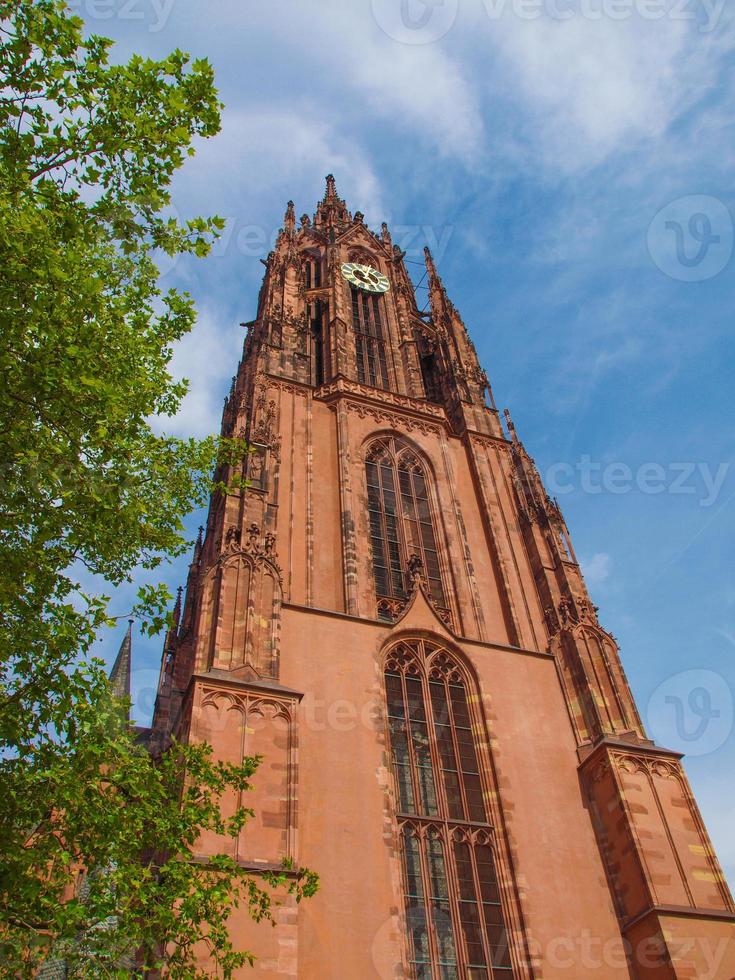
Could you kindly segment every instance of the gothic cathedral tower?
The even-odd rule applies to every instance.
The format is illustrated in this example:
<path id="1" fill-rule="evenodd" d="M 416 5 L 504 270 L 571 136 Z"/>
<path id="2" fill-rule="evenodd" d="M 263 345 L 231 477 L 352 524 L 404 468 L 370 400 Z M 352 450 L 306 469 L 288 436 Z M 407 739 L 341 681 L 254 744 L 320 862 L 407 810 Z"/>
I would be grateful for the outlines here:
<path id="1" fill-rule="evenodd" d="M 732 978 L 735 974 L 735 908 L 677 755 L 647 739 L 612 637 L 597 620 L 559 507 L 548 495 L 508 416 L 503 426 L 469 335 L 426 252 L 430 313 L 419 311 L 403 257 L 384 223 L 378 236 L 347 210 L 331 176 L 313 219 L 296 220 L 292 202 L 268 262 L 257 308 L 223 414 L 222 433 L 248 439 L 244 491 L 212 497 L 205 534 L 197 541 L 183 605 L 165 645 L 154 723 L 153 744 L 164 747 L 169 736 L 208 741 L 223 760 L 260 753 L 264 759 L 247 802 L 256 812 L 230 850 L 255 871 L 290 858 L 321 873 L 320 892 L 306 903 L 279 908 L 275 929 L 234 920 L 238 943 L 257 952 L 256 977 L 313 980 L 495 980 Z M 221 850 L 222 840 L 203 839 L 199 858 Z"/>

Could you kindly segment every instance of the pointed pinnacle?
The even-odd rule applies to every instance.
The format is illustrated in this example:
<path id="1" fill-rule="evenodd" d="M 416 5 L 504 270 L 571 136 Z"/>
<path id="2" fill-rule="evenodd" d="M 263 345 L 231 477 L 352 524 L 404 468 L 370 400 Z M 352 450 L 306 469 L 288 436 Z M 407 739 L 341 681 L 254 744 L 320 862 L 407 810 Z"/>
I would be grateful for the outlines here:
<path id="1" fill-rule="evenodd" d="M 507 427 L 511 437 L 511 440 L 515 443 L 519 442 L 516 430 L 509 411 L 506 407 L 503 411 Z"/>
<path id="2" fill-rule="evenodd" d="M 428 275 L 430 280 L 434 279 L 440 284 L 441 282 L 432 256 L 429 247 L 425 245 L 424 249 L 425 263 Z"/>
<path id="3" fill-rule="evenodd" d="M 284 227 L 287 232 L 293 232 L 295 228 L 296 222 L 294 203 L 291 199 L 287 204 L 287 208 L 284 219 Z"/>
<path id="4" fill-rule="evenodd" d="M 174 627 L 178 626 L 180 620 L 183 588 L 180 585 L 177 590 L 177 596 L 172 615 Z"/>
<path id="5" fill-rule="evenodd" d="M 337 197 L 335 177 L 330 173 L 326 178 L 326 185 L 325 200 L 335 199 Z"/>

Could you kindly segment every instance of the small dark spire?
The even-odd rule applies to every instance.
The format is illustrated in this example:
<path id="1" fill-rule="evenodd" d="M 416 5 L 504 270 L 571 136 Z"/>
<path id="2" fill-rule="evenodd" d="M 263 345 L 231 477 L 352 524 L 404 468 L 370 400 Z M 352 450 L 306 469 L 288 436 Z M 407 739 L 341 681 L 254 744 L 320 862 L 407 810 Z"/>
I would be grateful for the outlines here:
<path id="1" fill-rule="evenodd" d="M 130 618 L 127 632 L 122 641 L 115 661 L 109 676 L 112 692 L 116 698 L 130 698 L 131 690 L 131 668 L 132 646 L 132 627 L 134 621 Z"/>
<path id="2" fill-rule="evenodd" d="M 332 200 L 337 198 L 335 177 L 330 173 L 326 178 L 326 185 L 325 200 Z"/>
<path id="3" fill-rule="evenodd" d="M 392 241 L 389 229 L 387 223 L 383 222 L 381 225 L 381 236 L 384 243 L 390 247 L 392 247 Z"/>
<path id="4" fill-rule="evenodd" d="M 174 629 L 178 627 L 181 615 L 182 597 L 183 589 L 180 585 L 177 590 L 177 595 L 172 615 L 173 621 Z"/>
<path id="5" fill-rule="evenodd" d="M 194 558 L 195 561 L 198 561 L 201 555 L 202 550 L 203 546 L 203 533 L 204 529 L 203 526 L 199 526 L 198 531 L 198 535 L 195 543 Z"/>

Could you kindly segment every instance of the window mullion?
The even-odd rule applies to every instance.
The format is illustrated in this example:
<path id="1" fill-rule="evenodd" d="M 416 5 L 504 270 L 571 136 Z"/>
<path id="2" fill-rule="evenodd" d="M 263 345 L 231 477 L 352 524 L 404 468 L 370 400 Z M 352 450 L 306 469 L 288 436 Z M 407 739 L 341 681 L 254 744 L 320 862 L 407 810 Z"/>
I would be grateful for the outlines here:
<path id="1" fill-rule="evenodd" d="M 444 829 L 446 840 L 445 848 L 446 860 L 446 871 L 452 923 L 455 937 L 455 953 L 457 961 L 457 969 L 460 980 L 464 980 L 467 976 L 468 962 L 465 939 L 460 916 L 460 896 L 458 880 L 455 863 L 454 844 L 452 837 L 452 828 L 445 822 Z"/>
<path id="2" fill-rule="evenodd" d="M 446 790 L 444 774 L 436 733 L 433 702 L 431 696 L 428 676 L 424 672 L 423 679 L 424 696 L 427 706 L 427 716 L 429 736 L 429 741 L 432 763 L 436 774 L 435 783 L 439 815 L 442 821 L 447 821 L 449 817 L 449 808 Z"/>
<path id="3" fill-rule="evenodd" d="M 460 753 L 459 741 L 457 737 L 457 728 L 454 715 L 454 707 L 451 697 L 448 680 L 445 675 L 443 680 L 449 715 L 449 721 L 457 768 L 458 781 L 460 789 L 465 820 L 469 821 L 471 819 L 470 814 L 469 802 L 467 796 L 463 766 L 463 759 Z M 471 727 L 472 725 L 472 717 L 468 700 L 468 713 Z M 474 732 L 470 726 L 470 735 L 474 740 Z"/>
<path id="4" fill-rule="evenodd" d="M 410 773 L 412 789 L 414 814 L 419 816 L 419 809 L 422 800 L 419 768 L 415 753 L 412 726 L 412 720 L 410 714 L 410 706 L 405 672 L 401 671 L 401 679 L 407 742 L 409 757 Z"/>
<path id="5" fill-rule="evenodd" d="M 402 573 L 404 593 L 408 593 L 406 578 L 406 572 L 409 556 L 408 540 L 406 534 L 405 527 L 406 519 L 404 512 L 400 482 L 399 467 L 397 458 L 394 454 L 393 459 L 393 465 L 395 492 L 396 500 L 399 551 L 402 564 Z"/>
<path id="6" fill-rule="evenodd" d="M 382 533 L 382 547 L 387 579 L 387 591 L 391 597 L 393 594 L 388 535 L 385 492 L 381 462 L 379 458 L 376 462 L 376 469 L 379 489 L 380 509 L 380 518 Z"/>
<path id="7" fill-rule="evenodd" d="M 391 594 L 397 598 L 403 598 L 406 594 L 405 566 L 407 560 L 402 526 L 403 522 L 400 495 L 400 490 L 394 444 L 390 446 L 392 451 L 390 460 L 393 479 L 393 492 L 395 503 L 395 519 L 399 567 L 401 578 L 401 595 L 396 595 L 393 583 L 393 572 L 392 565 L 389 565 L 391 576 Z"/>
<path id="8" fill-rule="evenodd" d="M 438 935 L 434 923 L 434 913 L 431 875 L 428 864 L 428 856 L 427 852 L 429 839 L 427 827 L 419 825 L 417 829 L 420 845 L 419 850 L 420 856 L 426 917 L 428 927 L 429 941 L 431 953 L 431 964 L 432 980 L 441 980 L 440 953 L 438 943 Z"/>
<path id="9" fill-rule="evenodd" d="M 485 957 L 488 979 L 492 980 L 494 973 L 492 959 L 492 952 L 487 931 L 487 924 L 485 920 L 485 913 L 477 863 L 476 849 L 473 841 L 468 840 L 468 844 L 470 855 L 470 862 L 472 870 L 477 909 L 478 921 L 481 932 Z"/>
<path id="10" fill-rule="evenodd" d="M 418 498 L 414 481 L 415 473 L 415 469 L 409 470 L 409 485 L 411 492 L 413 510 L 415 515 L 418 553 L 421 559 L 428 583 L 428 571 L 424 546 L 418 502 Z"/>

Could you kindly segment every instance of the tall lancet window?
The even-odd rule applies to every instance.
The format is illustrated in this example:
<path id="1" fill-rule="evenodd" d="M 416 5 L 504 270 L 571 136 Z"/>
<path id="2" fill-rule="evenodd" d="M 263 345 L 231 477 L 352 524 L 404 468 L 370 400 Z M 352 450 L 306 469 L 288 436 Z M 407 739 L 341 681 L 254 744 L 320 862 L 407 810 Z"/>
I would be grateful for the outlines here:
<path id="1" fill-rule="evenodd" d="M 407 568 L 409 560 L 414 554 L 421 558 L 424 572 L 433 600 L 440 609 L 446 609 L 447 603 L 440 569 L 436 537 L 433 522 L 427 474 L 413 450 L 398 439 L 387 437 L 373 444 L 368 453 L 366 467 L 370 529 L 375 586 L 381 618 L 391 619 L 408 594 Z"/>
<path id="2" fill-rule="evenodd" d="M 488 980 L 513 977 L 505 918 L 494 853 L 494 837 L 483 793 L 478 750 L 472 723 L 471 701 L 476 701 L 460 666 L 446 650 L 419 639 L 398 644 L 387 656 L 385 671 L 391 761 L 394 777 L 401 851 L 410 968 L 413 980 Z"/>
<path id="3" fill-rule="evenodd" d="M 362 383 L 375 387 L 388 389 L 388 376 L 381 296 L 352 287 L 351 292 L 353 323 L 355 338 L 358 379 Z"/>

